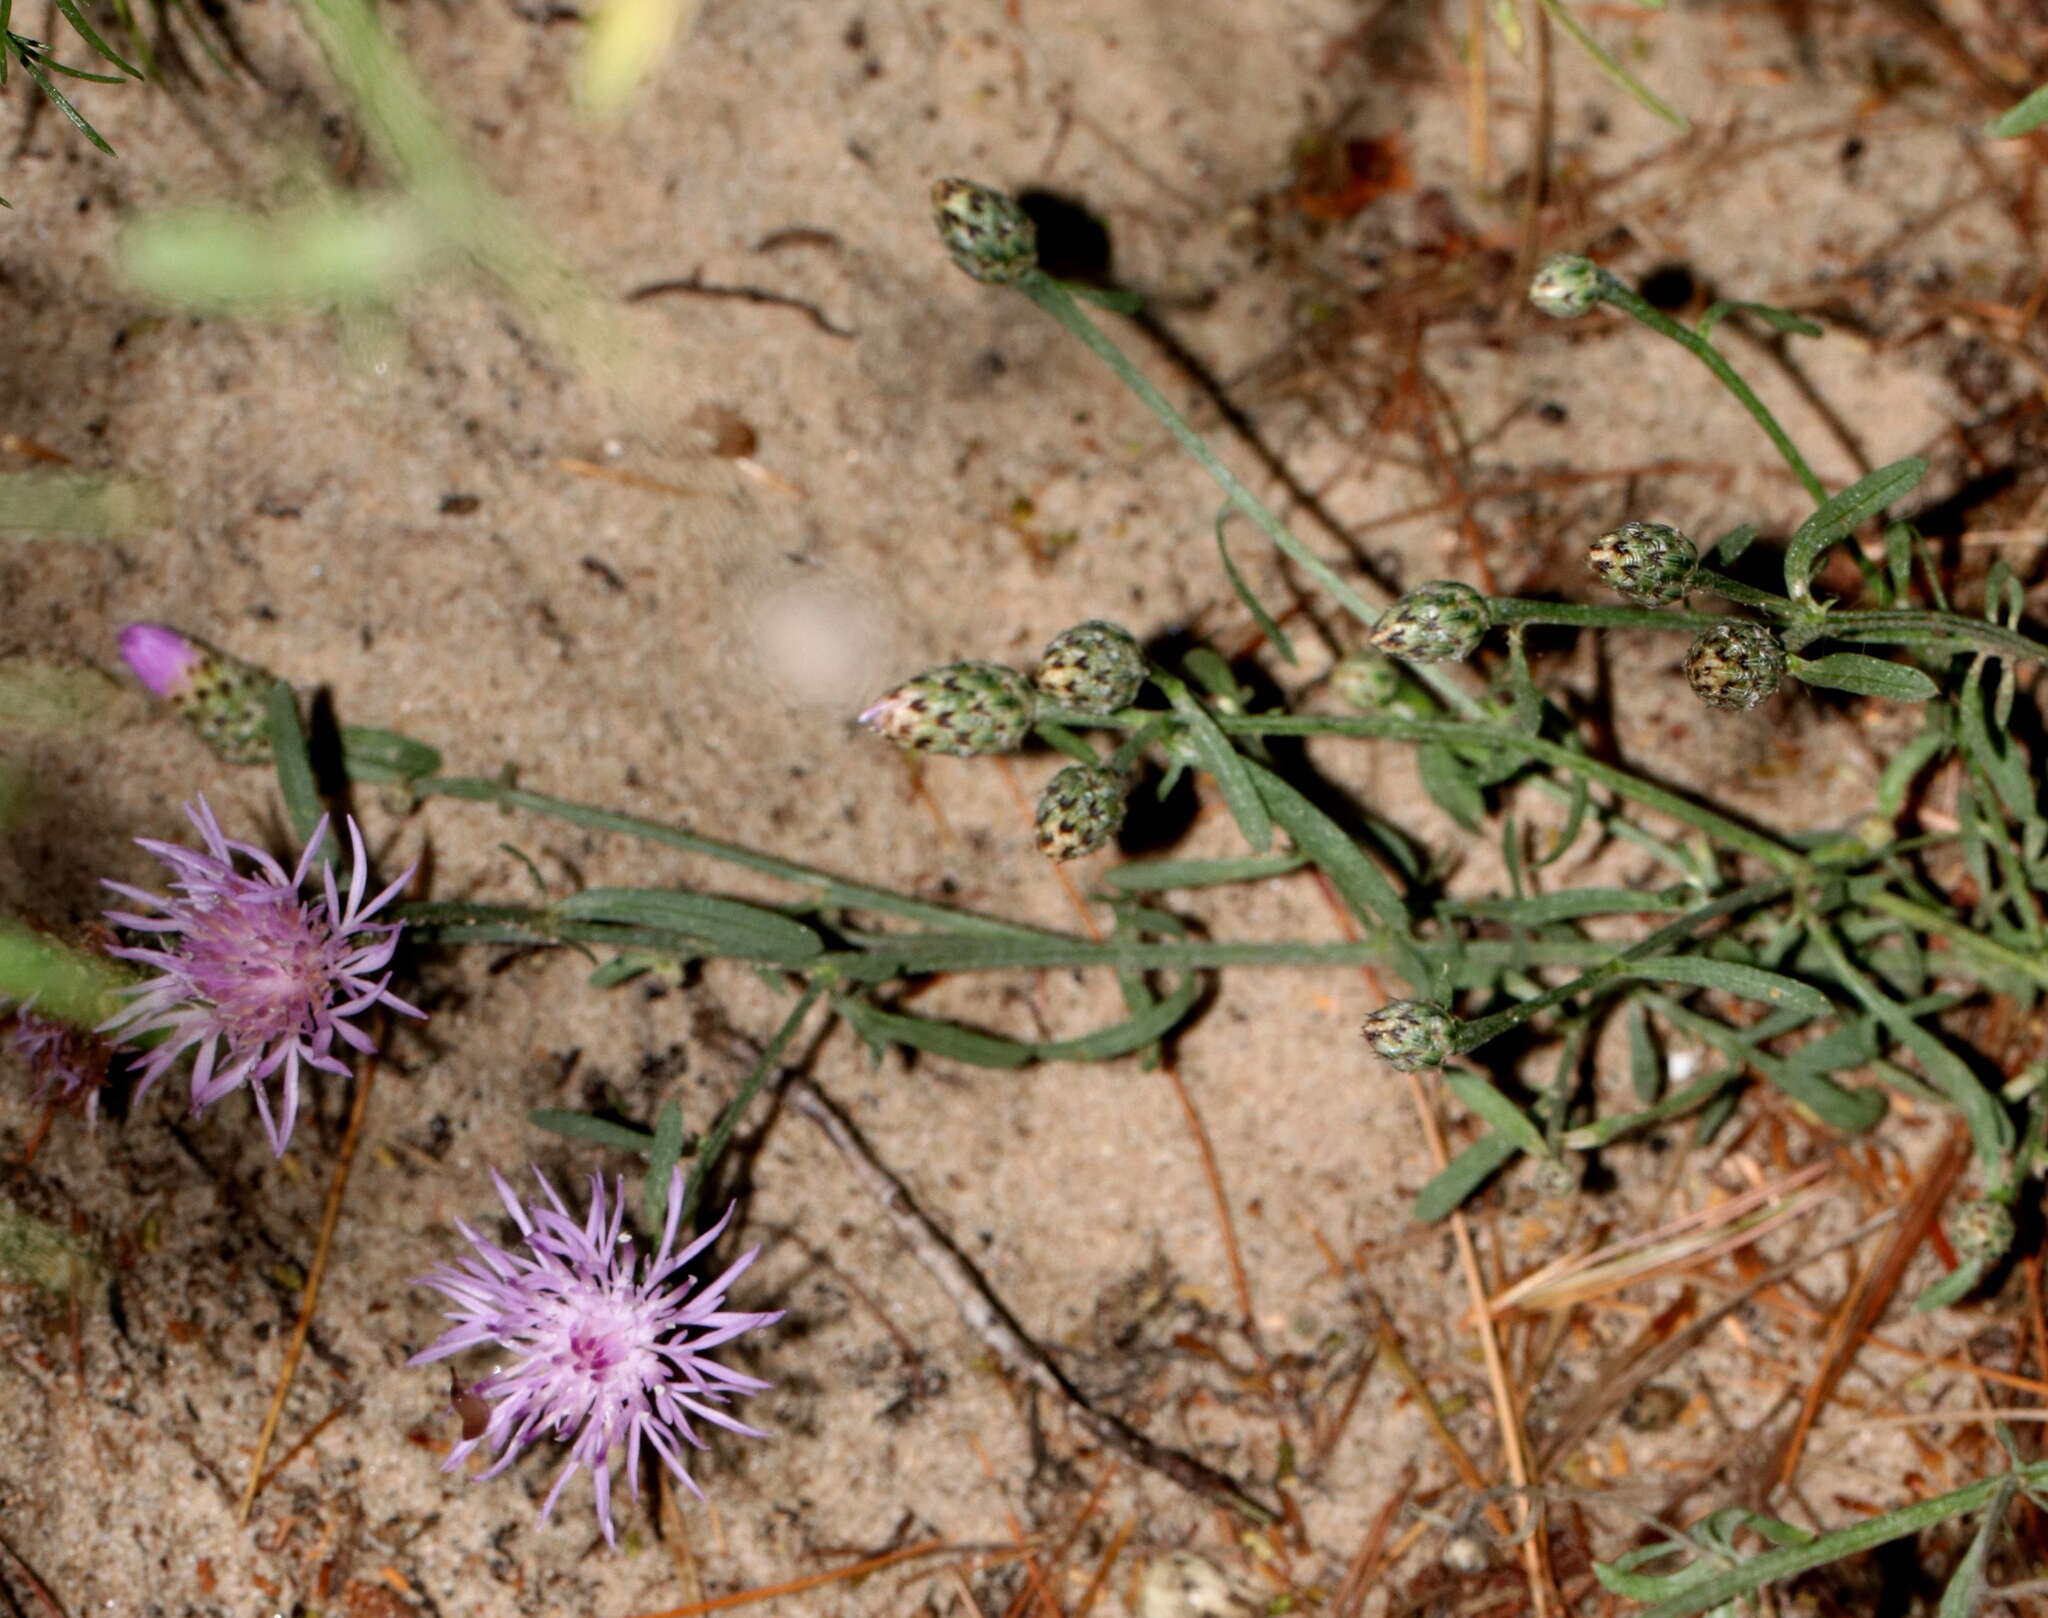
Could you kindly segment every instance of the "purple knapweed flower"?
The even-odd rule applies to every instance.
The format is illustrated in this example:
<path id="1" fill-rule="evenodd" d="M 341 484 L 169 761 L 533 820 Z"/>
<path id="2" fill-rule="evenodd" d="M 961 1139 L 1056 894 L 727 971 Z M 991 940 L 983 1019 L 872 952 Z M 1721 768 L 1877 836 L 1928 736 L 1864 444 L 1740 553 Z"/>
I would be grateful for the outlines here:
<path id="1" fill-rule="evenodd" d="M 94 1123 L 111 1050 L 106 1041 L 93 1032 L 35 1013 L 33 998 L 15 1008 L 0 1038 L 0 1047 L 26 1066 L 32 1085 L 30 1102 L 58 1107 L 83 1100 L 86 1118 Z"/>
<path id="2" fill-rule="evenodd" d="M 621 1446 L 627 1483 L 636 1498 L 643 1440 L 691 1493 L 702 1495 L 683 1464 L 681 1444 L 704 1449 L 691 1417 L 742 1435 L 766 1436 L 719 1409 L 736 1395 L 760 1392 L 770 1385 L 708 1359 L 708 1350 L 781 1318 L 781 1311 L 750 1313 L 724 1309 L 727 1290 L 760 1251 L 751 1248 L 700 1290 L 682 1271 L 720 1235 L 733 1213 L 679 1251 L 674 1248 L 684 1180 L 678 1168 L 671 1179 L 666 1222 L 658 1249 L 644 1266 L 624 1231 L 624 1182 L 616 1182 L 608 1205 L 602 1176 L 593 1175 L 588 1213 L 579 1225 L 546 1178 L 534 1170 L 548 1205 L 522 1206 L 511 1186 L 493 1170 L 493 1184 L 524 1239 L 524 1252 L 508 1252 L 455 1221 L 476 1254 L 419 1279 L 448 1298 L 451 1329 L 408 1363 L 421 1365 L 479 1345 L 492 1345 L 510 1358 L 465 1390 L 490 1405 L 486 1425 L 454 1446 L 443 1470 L 457 1469 L 481 1443 L 497 1458 L 478 1478 L 497 1476 L 536 1438 L 549 1436 L 569 1442 L 569 1457 L 539 1510 L 544 1524 L 569 1477 L 580 1467 L 592 1473 L 597 1517 L 608 1543 L 617 1544 L 611 1505 L 611 1457 Z"/>
<path id="3" fill-rule="evenodd" d="M 309 902 L 299 892 L 328 829 L 323 817 L 292 874 L 253 845 L 225 839 L 203 797 L 185 810 L 205 843 L 204 852 L 143 838 L 135 840 L 174 872 L 169 899 L 113 881 L 104 886 L 160 915 L 107 911 L 108 921 L 138 932 L 159 935 L 159 947 L 114 947 L 108 953 L 154 970 L 156 975 L 126 991 L 133 999 L 98 1030 L 129 1043 L 156 1031 L 165 1036 L 139 1058 L 138 1098 L 189 1049 L 195 1051 L 190 1093 L 194 1112 L 248 1083 L 271 1148 L 281 1157 L 294 1126 L 303 1066 L 346 1075 L 347 1065 L 332 1051 L 335 1040 L 366 1054 L 375 1044 L 350 1021 L 379 1003 L 413 1017 L 424 1014 L 389 992 L 387 971 L 402 924 L 368 922 L 410 880 L 411 869 L 366 903 L 367 862 L 360 830 L 350 818 L 351 876 L 345 897 L 339 892 L 331 865 L 323 869 L 324 893 Z M 282 1074 L 281 1104 L 274 1115 L 265 1082 Z M 254 865 L 253 875 L 236 870 L 236 854 Z"/>
<path id="4" fill-rule="evenodd" d="M 156 623 L 140 622 L 126 625 L 118 635 L 119 654 L 140 683 L 156 697 L 169 699 L 184 692 L 195 668 L 208 658 L 205 648 L 173 628 Z"/>

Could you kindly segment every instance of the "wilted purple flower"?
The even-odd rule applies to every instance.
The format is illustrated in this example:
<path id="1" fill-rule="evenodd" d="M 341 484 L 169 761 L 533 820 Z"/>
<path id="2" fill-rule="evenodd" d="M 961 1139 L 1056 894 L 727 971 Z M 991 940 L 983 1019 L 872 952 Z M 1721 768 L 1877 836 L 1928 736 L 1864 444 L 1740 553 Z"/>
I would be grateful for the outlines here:
<path id="1" fill-rule="evenodd" d="M 702 1494 L 682 1463 L 681 1443 L 703 1450 L 692 1416 L 741 1435 L 766 1436 L 719 1409 L 736 1395 L 762 1391 L 768 1384 L 715 1363 L 707 1352 L 753 1328 L 779 1321 L 782 1312 L 748 1313 L 723 1309 L 727 1290 L 759 1253 L 751 1248 L 700 1291 L 682 1271 L 720 1235 L 732 1215 L 678 1251 L 674 1246 L 684 1184 L 679 1167 L 671 1178 L 666 1224 L 657 1250 L 644 1267 L 623 1230 L 625 1187 L 617 1181 L 608 1205 L 602 1176 L 593 1175 L 589 1211 L 579 1226 L 545 1176 L 534 1172 L 549 1205 L 526 1208 L 495 1170 L 492 1183 L 524 1238 L 525 1252 L 508 1252 L 455 1221 L 476 1254 L 419 1279 L 450 1300 L 451 1329 L 408 1363 L 420 1365 L 487 1343 L 511 1357 L 465 1391 L 489 1402 L 488 1422 L 453 1448 L 443 1470 L 455 1470 L 482 1443 L 497 1457 L 480 1478 L 500 1474 L 533 1440 L 546 1435 L 569 1442 L 569 1457 L 538 1513 L 544 1523 L 570 1476 L 581 1466 L 593 1474 L 597 1518 L 608 1542 L 615 1544 L 610 1467 L 613 1452 L 623 1445 L 625 1477 L 637 1499 L 640 1451 L 643 1440 L 691 1493 Z"/>
<path id="2" fill-rule="evenodd" d="M 32 999 L 19 1005 L 8 1019 L 0 1046 L 25 1065 L 32 1082 L 31 1103 L 64 1106 L 82 1098 L 87 1119 L 96 1121 L 100 1090 L 105 1080 L 110 1047 L 98 1034 L 35 1013 Z"/>
<path id="3" fill-rule="evenodd" d="M 119 632 L 118 645 L 121 656 L 140 683 L 158 698 L 169 698 L 183 693 L 194 669 L 208 658 L 206 648 L 173 628 L 156 623 L 140 622 L 127 625 Z"/>
<path id="4" fill-rule="evenodd" d="M 410 880 L 410 870 L 365 904 L 367 862 L 360 830 L 350 818 L 351 876 L 344 900 L 330 866 L 323 869 L 324 895 L 308 902 L 298 892 L 328 831 L 324 817 L 291 875 L 263 850 L 225 838 L 202 797 L 186 811 L 207 846 L 202 852 L 148 839 L 135 840 L 174 872 L 169 899 L 113 881 L 103 884 L 121 896 L 162 913 L 155 917 L 108 910 L 109 921 L 139 932 L 162 935 L 159 948 L 115 947 L 108 953 L 155 970 L 157 975 L 126 991 L 134 998 L 99 1030 L 128 1043 L 155 1031 L 166 1036 L 140 1058 L 139 1097 L 189 1049 L 196 1050 L 190 1090 L 194 1112 L 247 1082 L 274 1153 L 282 1155 L 295 1123 L 302 1066 L 345 1074 L 348 1066 L 332 1052 L 336 1038 L 360 1053 L 375 1050 L 370 1037 L 349 1021 L 379 1003 L 411 1016 L 424 1014 L 389 992 L 387 971 L 402 924 L 368 922 Z M 274 1116 L 265 1081 L 282 1073 L 281 1107 Z M 254 875 L 236 870 L 237 853 L 255 865 Z"/>

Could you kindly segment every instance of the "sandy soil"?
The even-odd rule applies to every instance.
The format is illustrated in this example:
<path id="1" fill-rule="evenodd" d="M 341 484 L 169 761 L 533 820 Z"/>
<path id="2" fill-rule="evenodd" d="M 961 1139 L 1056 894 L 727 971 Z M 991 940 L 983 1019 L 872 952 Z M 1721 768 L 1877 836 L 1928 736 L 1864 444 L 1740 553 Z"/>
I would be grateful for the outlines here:
<path id="1" fill-rule="evenodd" d="M 1411 357 L 1441 392 L 1440 444 L 1471 487 L 1528 486 L 1474 509 L 1502 587 L 1585 592 L 1568 558 L 1602 520 L 1650 514 L 1702 529 L 1797 520 L 1798 490 L 1683 355 L 1618 326 L 1553 328 L 1509 312 L 1534 80 L 1495 60 L 1493 195 L 1473 191 L 1451 24 L 1428 8 L 1190 3 L 756 6 L 713 0 L 618 131 L 594 133 L 568 107 L 565 11 L 395 6 L 389 16 L 483 171 L 607 293 L 685 277 L 797 298 L 811 309 L 675 294 L 626 306 L 649 385 L 622 406 L 483 289 L 437 287 L 382 330 L 311 315 L 264 326 L 165 314 L 123 292 L 109 265 L 124 220 L 181 199 L 270 196 L 297 161 L 376 186 L 350 117 L 286 6 L 232 7 L 252 71 L 195 91 L 83 90 L 118 162 L 41 115 L 7 172 L 5 426 L 79 462 L 158 483 L 175 518 L 120 544 L 0 549 L 0 653 L 114 665 L 115 628 L 161 617 L 331 695 L 343 720 L 399 728 L 442 746 L 452 767 L 661 818 L 966 907 L 1072 928 L 1069 895 L 1028 846 L 1026 805 L 1050 762 L 906 764 L 847 720 L 889 681 L 959 655 L 1027 661 L 1051 633 L 1091 615 L 1237 643 L 1249 625 L 1214 562 L 1211 489 L 1093 361 L 1021 301 L 969 284 L 930 243 L 925 187 L 953 171 L 1078 199 L 1110 226 L 1117 277 L 1150 293 L 1169 332 L 1385 579 L 1476 576 L 1468 537 L 1446 490 L 1413 426 L 1388 408 Z M 1290 1464 L 1299 1531 L 1243 1540 L 1210 1507 L 1106 1454 L 1057 1407 L 1008 1382 L 819 1131 L 787 1108 L 757 1118 L 736 1239 L 764 1246 L 740 1302 L 790 1313 L 733 1357 L 776 1385 L 754 1405 L 771 1443 L 716 1439 L 698 1472 L 709 1498 L 605 1551 L 580 1483 L 541 1529 L 548 1451 L 475 1488 L 435 1469 L 454 1432 L 444 1372 L 404 1367 L 438 1323 L 414 1276 L 458 1251 L 449 1218 L 488 1213 L 487 1169 L 625 1167 L 531 1130 L 529 1108 L 599 1105 L 709 1119 L 782 1006 L 751 972 L 714 967 L 679 990 L 587 991 L 580 959 L 476 952 L 422 963 L 427 1029 L 393 1037 L 274 1461 L 317 1425 L 238 1527 L 234 1507 L 299 1300 L 349 1092 L 325 1085 L 284 1162 L 270 1160 L 241 1097 L 190 1121 L 166 1092 L 92 1134 L 66 1119 L 23 1165 L 39 1115 L 0 1074 L 6 1195 L 95 1244 L 108 1267 L 70 1303 L 0 1294 L 0 1537 L 68 1615 L 641 1613 L 809 1573 L 929 1536 L 983 1547 L 1082 1529 L 1047 1578 L 1070 1613 L 1115 1535 L 1131 1529 L 1097 1605 L 1130 1601 L 1147 1558 L 1192 1546 L 1259 1605 L 1288 1589 L 1329 1591 L 1396 1489 L 1451 1478 L 1416 1406 L 1381 1368 L 1325 1450 L 1304 1424 L 1343 1405 L 1386 1311 L 1482 1468 L 1497 1467 L 1496 1432 L 1451 1245 L 1405 1212 L 1432 1165 L 1403 1090 L 1363 1059 L 1354 1028 L 1370 997 L 1353 973 L 1234 974 L 1179 1051 L 1179 1072 L 1214 1144 L 1253 1296 L 1256 1343 L 1243 1330 L 1203 1164 L 1169 1079 L 1127 1063 L 994 1073 L 868 1055 L 841 1029 L 808 1054 L 809 1071 L 1091 1399 L 1263 1489 Z M 1928 44 L 1902 28 L 1707 8 L 1597 18 L 1699 125 L 1682 143 L 1559 48 L 1555 68 L 1557 243 L 1599 242 L 1624 274 L 1684 263 L 1700 285 L 1836 316 L 1829 338 L 1786 354 L 1730 339 L 1830 479 L 1935 445 L 1944 495 L 1972 470 L 1951 425 L 1991 423 L 2033 380 L 1959 305 L 2024 299 L 2033 255 L 1959 137 L 1984 113 Z M 64 927 L 96 913 L 99 877 L 155 880 L 133 836 L 175 837 L 195 791 L 246 833 L 277 824 L 268 776 L 228 769 L 137 698 L 111 730 L 8 739 L 35 792 L 0 844 L 0 900 Z M 1556 654 L 1545 677 L 1612 694 L 1625 752 L 1766 820 L 1824 825 L 1857 812 L 1884 734 L 1788 701 L 1769 723 L 1711 722 L 1679 698 L 1677 641 L 1621 639 L 1603 672 L 1584 650 Z M 409 815 L 361 802 L 385 868 L 427 860 L 435 896 L 526 897 L 516 844 L 552 887 L 666 881 L 782 896 L 729 870 L 446 800 Z M 1693 1373 L 1715 1393 L 1661 1439 L 1603 1427 L 1595 1472 L 1711 1454 L 1770 1407 L 1772 1381 L 1732 1350 Z M 997 1612 L 1024 1586 L 1015 1560 L 961 1577 L 946 1557 L 790 1599 L 798 1612 Z M 1413 185 L 1340 223 L 1314 225 L 1289 196 L 1300 141 L 1399 137 Z M 1113 986 L 1046 976 L 947 986 L 921 1003 L 1017 1032 L 1074 1031 L 1113 1014 Z M 1458 841 L 1392 749 L 1317 749 L 1321 768 L 1435 847 Z M 1317 889 L 1304 878 L 1189 906 L 1220 934 L 1335 936 Z M 1589 1216 L 1511 1177 L 1482 1232 L 1517 1267 L 1551 1256 Z M 688 411 L 710 400 L 744 416 L 786 492 L 685 454 Z M 1536 1402 L 1561 1404 L 1627 1323 L 1606 1318 L 1567 1343 Z M 1473 1591 L 1512 1573 L 1438 1574 L 1432 1528 L 1393 1582 Z M 1210 426 L 1216 399 L 1136 333 L 1131 351 Z M 1231 851 L 1228 817 L 1204 811 L 1176 851 Z M 1936 1126 L 1888 1124 L 1885 1152 L 1918 1161 Z M 1246 539 L 1238 551 L 1257 587 L 1285 600 L 1282 572 Z M 684 497 L 564 469 L 565 460 L 688 486 Z M 1750 1324 L 1762 1360 L 1805 1341 L 1768 1316 Z M 1610 1162 L 1625 1186 L 1665 1173 L 1648 1151 Z M 17 1611 L 45 1612 L 13 1563 L 0 1571 Z M 1836 1494 L 1886 1488 L 1837 1457 Z M 1302 686 L 1333 652 L 1301 623 L 1306 649 Z M 1484 885 L 1494 856 L 1469 849 L 1461 879 Z"/>

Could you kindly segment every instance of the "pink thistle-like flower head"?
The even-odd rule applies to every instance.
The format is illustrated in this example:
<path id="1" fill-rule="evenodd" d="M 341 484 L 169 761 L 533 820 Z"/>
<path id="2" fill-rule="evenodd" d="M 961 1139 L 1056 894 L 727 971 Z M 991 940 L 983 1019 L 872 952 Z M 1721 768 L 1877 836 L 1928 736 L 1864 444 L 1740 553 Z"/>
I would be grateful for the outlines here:
<path id="1" fill-rule="evenodd" d="M 156 937 L 151 947 L 115 947 L 108 952 L 157 974 L 128 990 L 130 1001 L 98 1030 L 130 1044 L 152 1032 L 164 1036 L 140 1058 L 139 1098 L 189 1049 L 195 1052 L 190 1086 L 194 1112 L 247 1083 L 273 1152 L 281 1156 L 295 1124 L 302 1068 L 347 1073 L 334 1042 L 368 1054 L 375 1044 L 352 1020 L 379 1004 L 414 1017 L 424 1014 L 390 993 L 388 968 L 402 924 L 369 922 L 410 880 L 411 869 L 365 903 L 367 862 L 360 830 L 350 818 L 351 874 L 345 895 L 338 888 L 332 866 L 322 867 L 323 892 L 310 901 L 299 893 L 328 829 L 323 818 L 292 874 L 259 848 L 225 838 L 203 797 L 186 810 L 206 846 L 202 852 L 148 839 L 136 840 L 174 873 L 169 898 L 111 881 L 105 887 L 157 914 L 107 911 L 109 922 Z M 281 1101 L 274 1112 L 266 1081 L 281 1075 Z M 237 855 L 254 867 L 250 873 L 237 869 Z"/>
<path id="2" fill-rule="evenodd" d="M 643 1441 L 689 1491 L 702 1495 L 683 1463 L 682 1445 L 705 1449 L 692 1418 L 741 1434 L 765 1436 L 721 1409 L 736 1395 L 761 1392 L 768 1384 L 715 1363 L 708 1352 L 752 1329 L 779 1321 L 782 1312 L 749 1313 L 725 1309 L 727 1290 L 759 1253 L 752 1248 L 701 1289 L 684 1271 L 724 1230 L 732 1209 L 711 1230 L 679 1249 L 675 1245 L 684 1178 L 677 1168 L 671 1181 L 666 1224 L 657 1250 L 644 1264 L 624 1230 L 624 1182 L 616 1182 L 608 1203 L 603 1178 L 593 1174 L 588 1212 L 579 1224 L 545 1177 L 534 1171 L 547 1203 L 525 1206 L 495 1170 L 492 1182 L 523 1239 L 523 1251 L 507 1251 L 456 1221 L 475 1253 L 419 1279 L 449 1299 L 450 1330 L 409 1362 L 422 1365 L 485 1344 L 509 1357 L 465 1391 L 486 1401 L 490 1412 L 482 1430 L 454 1445 L 443 1470 L 455 1470 L 481 1444 L 496 1458 L 479 1478 L 500 1474 L 532 1442 L 545 1435 L 569 1443 L 569 1456 L 538 1513 L 544 1524 L 570 1476 L 581 1467 L 592 1474 L 597 1516 L 608 1543 L 617 1543 L 611 1501 L 611 1456 L 621 1449 L 627 1483 L 636 1498 Z"/>
<path id="3" fill-rule="evenodd" d="M 0 1047 L 23 1063 L 32 1083 L 31 1103 L 61 1107 L 82 1101 L 87 1120 L 96 1122 L 100 1091 L 104 1084 L 111 1047 L 96 1033 L 35 1013 L 33 997 L 15 1008 L 0 1038 Z"/>
<path id="4" fill-rule="evenodd" d="M 194 669 L 205 661 L 209 653 L 202 645 L 169 626 L 140 621 L 123 627 L 118 636 L 119 653 L 139 682 L 157 698 L 171 698 L 185 691 Z"/>

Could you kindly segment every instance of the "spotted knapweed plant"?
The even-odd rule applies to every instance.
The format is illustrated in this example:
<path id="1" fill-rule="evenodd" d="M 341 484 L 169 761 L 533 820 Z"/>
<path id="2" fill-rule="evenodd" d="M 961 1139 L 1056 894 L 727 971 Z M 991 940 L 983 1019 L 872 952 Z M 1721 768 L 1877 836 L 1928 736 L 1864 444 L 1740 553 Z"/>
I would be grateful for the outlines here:
<path id="1" fill-rule="evenodd" d="M 432 746 L 382 730 L 341 728 L 338 770 L 408 814 L 451 796 L 622 837 L 783 885 L 775 904 L 683 886 L 588 888 L 535 902 L 363 901 L 363 852 L 352 838 L 347 894 L 323 869 L 324 911 L 278 863 L 201 825 L 207 853 L 179 852 L 180 895 L 118 919 L 164 932 L 151 985 L 12 923 L 0 925 L 0 997 L 86 1027 L 131 1005 L 114 1030 L 217 1053 L 194 1089 L 270 1074 L 331 1055 L 354 1016 L 389 995 L 375 929 L 402 923 L 413 946 L 570 946 L 590 954 L 597 990 L 715 959 L 752 967 L 785 996 L 787 1011 L 727 1105 L 697 1121 L 670 1100 L 647 1127 L 557 1111 L 533 1122 L 591 1147 L 644 1157 L 641 1221 L 662 1234 L 650 1268 L 623 1247 L 624 1187 L 595 1184 L 584 1219 L 505 1195 L 524 1253 L 471 1237 L 476 1256 L 435 1274 L 458 1323 L 427 1355 L 495 1343 L 508 1358 L 475 1389 L 457 1461 L 487 1444 L 501 1465 L 543 1435 L 570 1445 L 563 1473 L 591 1471 L 608 1535 L 611 1466 L 640 1440 L 672 1464 L 700 1420 L 739 1431 L 724 1398 L 755 1386 L 703 1352 L 769 1318 L 723 1309 L 730 1268 L 700 1293 L 681 1289 L 678 1248 L 738 1126 L 808 1028 L 838 1018 L 864 1040 L 991 1068 L 1148 1055 L 1199 1011 L 1211 973 L 1237 967 L 1371 966 L 1390 989 L 1358 1008 L 1365 1040 L 1333 1065 L 1430 1077 L 1465 1113 L 1465 1144 L 1417 1197 L 1418 1219 L 1442 1220 L 1524 1159 L 1553 1182 L 1576 1185 L 1589 1155 L 1686 1119 L 1705 1140 L 1725 1127 L 1753 1083 L 1774 1087 L 1816 1128 L 1850 1138 L 1875 1126 L 1893 1093 L 1959 1117 L 1974 1151 L 1975 1187 L 1951 1224 L 1958 1264 L 1918 1300 L 1931 1310 L 1960 1300 L 2006 1267 L 2041 1170 L 2043 1071 L 2002 1072 L 1971 1047 L 1957 1009 L 1993 994 L 2030 1016 L 2048 989 L 2048 835 L 2017 670 L 2044 659 L 2010 570 L 1995 563 L 1971 612 L 1949 598 L 1950 576 L 1909 520 L 1889 520 L 1851 554 L 1862 582 L 1855 600 L 1832 600 L 1815 582 L 1826 555 L 1911 495 L 1928 468 L 1908 458 L 1830 491 L 1712 339 L 1730 314 L 1817 336 L 1803 318 L 1761 305 L 1715 305 L 1690 326 L 1671 320 L 1590 259 L 1554 259 L 1535 280 L 1531 301 L 1558 319 L 1625 314 L 1693 354 L 1757 422 L 1813 502 L 1766 570 L 1752 523 L 1701 540 L 1648 512 L 1585 539 L 1590 586 L 1622 601 L 1507 599 L 1443 578 L 1382 602 L 1290 531 L 1115 346 L 1078 300 L 1123 308 L 1120 295 L 1064 286 L 1039 267 L 1031 218 L 1006 195 L 959 180 L 934 193 L 941 240 L 976 280 L 1032 301 L 1106 362 L 1299 573 L 1355 624 L 1326 682 L 1352 712 L 1261 708 L 1223 658 L 1203 646 L 1169 664 L 1123 626 L 1094 619 L 1058 635 L 1032 669 L 959 661 L 907 680 L 859 715 L 866 728 L 901 747 L 973 760 L 1041 744 L 1058 756 L 1034 817 L 1037 846 L 1054 860 L 1107 855 L 1148 762 L 1166 791 L 1192 772 L 1211 782 L 1246 845 L 1220 858 L 1103 861 L 1100 936 L 1058 932 L 884 888 L 668 823 L 521 789 L 510 774 L 446 775 Z M 1848 826 L 1772 828 L 1729 814 L 1620 761 L 1542 686 L 1527 642 L 1535 626 L 1682 634 L 1688 685 L 1723 725 L 1755 724 L 1801 686 L 1908 706 L 1920 719 Z M 1981 1511 L 1979 1537 L 1954 1574 L 1946 1610 L 1967 1610 L 2004 1513 L 2018 1493 L 2048 1503 L 2048 1465 L 2016 1453 L 2009 1472 L 1829 1533 L 1729 1510 L 1599 1565 L 1602 1583 L 1665 1618 L 1722 1607 L 1790 1574 Z M 310 849 L 323 810 L 291 691 L 162 626 L 138 626 L 125 645 L 138 678 L 180 708 L 228 762 L 268 759 L 296 832 Z M 1472 836 L 1500 834 L 1509 892 L 1447 893 L 1413 837 L 1372 812 L 1340 825 L 1275 760 L 1271 739 L 1373 737 L 1411 745 L 1436 804 Z M 930 975 L 1051 968 L 1114 973 L 1125 1013 L 1101 1028 L 1032 1041 L 921 1013 L 906 992 Z M 1172 895 L 1311 869 L 1350 912 L 1358 937 L 1333 943 L 1194 934 L 1172 910 Z M 1565 854 L 1624 843 L 1665 873 L 1663 885 L 1541 887 Z M 1259 1523 L 1281 1515 L 1256 1490 L 1140 1443 L 1129 1453 Z M 1630 1105 L 1582 1083 L 1584 1053 L 1611 1034 L 1629 1050 Z M 232 936 L 266 955 L 265 1007 L 208 971 Z M 1282 665 L 1297 659 L 1283 627 L 1247 587 L 1218 536 L 1221 569 Z M 1951 819 L 1917 816 L 1924 783 L 1940 772 L 1955 786 Z M 159 1044 L 140 1058 L 160 1075 L 182 1058 Z M 1660 1053 L 1680 1043 L 1700 1058 L 1686 1071 Z"/>

